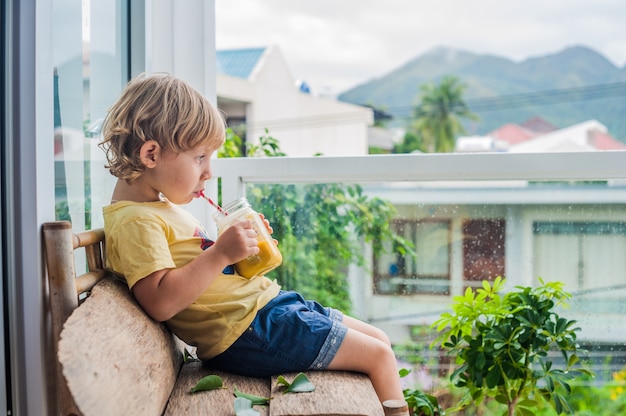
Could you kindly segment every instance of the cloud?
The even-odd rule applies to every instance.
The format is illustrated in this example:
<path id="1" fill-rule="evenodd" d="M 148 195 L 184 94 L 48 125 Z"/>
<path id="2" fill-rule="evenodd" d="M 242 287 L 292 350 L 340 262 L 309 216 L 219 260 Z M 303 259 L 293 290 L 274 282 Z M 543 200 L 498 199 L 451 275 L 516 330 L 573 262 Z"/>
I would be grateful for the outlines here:
<path id="1" fill-rule="evenodd" d="M 595 49 L 620 67 L 626 65 L 626 26 L 622 22 L 626 13 L 626 0 L 476 0 L 472 1 L 454 0 L 387 0 L 383 2 L 368 0 L 327 0 L 305 1 L 281 0 L 216 0 L 217 48 L 277 45 L 282 50 L 295 78 L 306 79 L 314 88 L 338 92 L 389 72 L 415 57 L 437 46 L 443 45 L 472 52 L 497 55 L 518 61 L 531 57 L 557 52 L 569 46 L 582 45 Z"/>

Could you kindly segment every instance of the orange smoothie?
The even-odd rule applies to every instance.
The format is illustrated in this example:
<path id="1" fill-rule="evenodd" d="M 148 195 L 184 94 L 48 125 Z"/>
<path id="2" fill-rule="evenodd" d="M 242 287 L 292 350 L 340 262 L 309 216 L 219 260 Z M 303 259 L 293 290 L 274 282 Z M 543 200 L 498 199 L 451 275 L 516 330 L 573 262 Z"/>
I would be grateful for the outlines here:
<path id="1" fill-rule="evenodd" d="M 219 231 L 218 236 L 232 224 L 236 221 L 243 219 L 250 220 L 255 231 L 259 249 L 259 253 L 242 260 L 236 263 L 235 268 L 240 276 L 250 279 L 260 275 L 263 275 L 276 268 L 282 264 L 282 256 L 260 215 L 250 207 L 248 202 L 244 197 L 227 204 L 223 209 L 219 209 L 212 215 L 215 221 Z"/>
<path id="2" fill-rule="evenodd" d="M 263 241 L 259 241 L 258 246 L 260 251 L 257 255 L 251 256 L 238 262 L 235 266 L 239 274 L 244 277 L 249 278 L 264 274 L 279 266 L 282 262 L 282 255 L 273 242 Z"/>

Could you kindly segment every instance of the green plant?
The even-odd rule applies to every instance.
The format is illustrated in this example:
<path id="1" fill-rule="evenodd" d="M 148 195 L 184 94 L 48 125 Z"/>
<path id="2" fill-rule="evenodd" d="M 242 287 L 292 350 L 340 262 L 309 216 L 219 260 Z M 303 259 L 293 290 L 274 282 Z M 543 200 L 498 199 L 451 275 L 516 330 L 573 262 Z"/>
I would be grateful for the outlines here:
<path id="1" fill-rule="evenodd" d="M 427 394 L 423 391 L 418 389 L 404 389 L 403 394 L 408 406 L 410 415 L 413 416 L 434 416 L 443 414 L 437 398 L 435 396 Z M 406 377 L 411 371 L 406 369 L 401 369 L 399 372 L 400 377 Z"/>
<path id="2" fill-rule="evenodd" d="M 540 279 L 541 285 L 535 288 L 527 287 L 516 287 L 514 291 L 502 294 L 505 282 L 500 276 L 492 284 L 484 280 L 481 288 L 475 291 L 468 288 L 463 296 L 455 296 L 451 313 L 444 313 L 433 325 L 441 334 L 432 344 L 439 344 L 450 355 L 456 355 L 457 369 L 449 376 L 455 386 L 464 388 L 467 394 L 458 406 L 480 405 L 488 398 L 493 398 L 496 402 L 506 406 L 503 415 L 533 416 L 549 402 L 558 413 L 574 413 L 572 408 L 564 396 L 572 391 L 569 381 L 580 374 L 592 374 L 584 369 L 572 370 L 579 360 L 575 322 L 559 316 L 553 309 L 564 304 L 571 295 L 564 291 L 562 282 L 544 282 Z M 564 368 L 557 368 L 548 354 L 553 349 L 560 351 L 564 360 Z"/>
<path id="3" fill-rule="evenodd" d="M 217 153 L 219 158 L 229 158 L 238 157 L 242 156 L 242 139 L 230 128 L 226 128 L 226 136 L 224 144 L 218 149 Z"/>

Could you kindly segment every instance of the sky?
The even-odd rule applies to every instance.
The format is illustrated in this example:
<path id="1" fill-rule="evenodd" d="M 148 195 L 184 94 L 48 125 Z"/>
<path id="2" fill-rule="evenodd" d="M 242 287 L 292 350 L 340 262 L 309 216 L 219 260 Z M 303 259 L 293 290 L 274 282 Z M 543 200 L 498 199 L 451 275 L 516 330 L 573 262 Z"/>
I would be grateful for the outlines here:
<path id="1" fill-rule="evenodd" d="M 440 46 L 508 58 L 517 62 L 534 57 L 557 53 L 570 46 L 585 46 L 594 49 L 622 69 L 626 63 L 626 0 L 215 0 L 217 49 L 274 46 L 279 48 L 294 78 L 308 82 L 314 94 L 334 95 L 391 72 L 416 57 Z"/>

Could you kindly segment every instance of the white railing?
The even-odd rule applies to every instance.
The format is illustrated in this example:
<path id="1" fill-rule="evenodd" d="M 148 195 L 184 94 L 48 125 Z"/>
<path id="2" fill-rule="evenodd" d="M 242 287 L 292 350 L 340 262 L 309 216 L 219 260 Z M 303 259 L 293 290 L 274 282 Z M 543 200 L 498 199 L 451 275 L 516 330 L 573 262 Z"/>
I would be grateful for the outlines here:
<path id="1" fill-rule="evenodd" d="M 507 153 L 374 155 L 347 157 L 315 157 L 243 158 L 217 159 L 213 162 L 214 176 L 222 178 L 222 196 L 224 201 L 229 201 L 243 195 L 245 183 L 326 183 L 415 181 L 532 180 L 626 180 L 626 151 L 603 151 L 598 152 L 540 153 Z"/>

